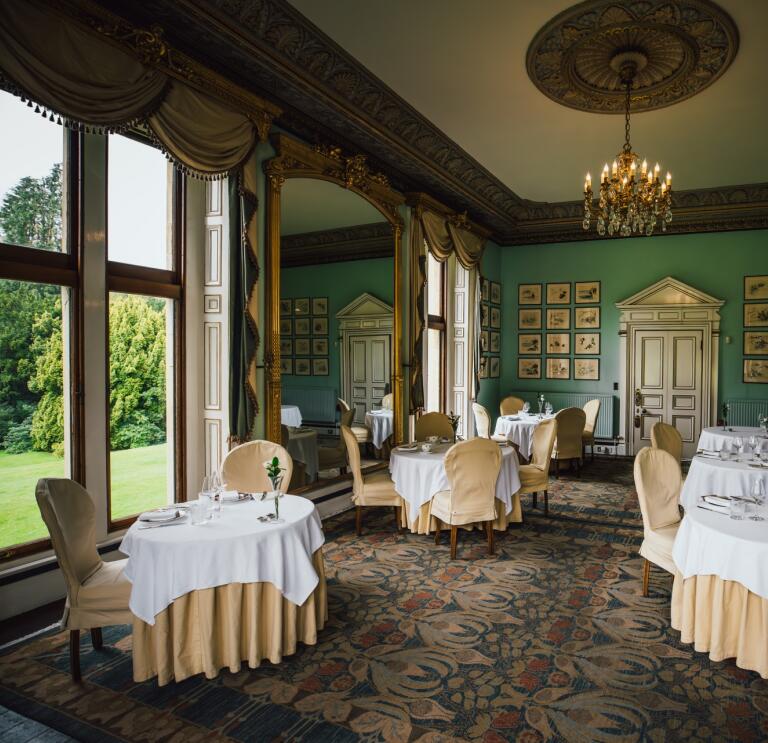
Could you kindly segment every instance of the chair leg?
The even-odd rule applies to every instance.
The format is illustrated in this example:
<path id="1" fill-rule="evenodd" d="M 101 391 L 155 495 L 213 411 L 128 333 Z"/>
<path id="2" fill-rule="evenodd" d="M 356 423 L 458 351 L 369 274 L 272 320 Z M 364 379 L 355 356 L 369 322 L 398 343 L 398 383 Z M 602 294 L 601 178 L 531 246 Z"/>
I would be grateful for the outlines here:
<path id="1" fill-rule="evenodd" d="M 456 559 L 458 531 L 457 526 L 451 525 L 450 541 L 451 555 L 452 560 Z"/>
<path id="2" fill-rule="evenodd" d="M 90 632 L 91 634 L 92 645 L 95 651 L 101 650 L 103 646 L 102 632 L 101 628 L 91 628 Z"/>
<path id="3" fill-rule="evenodd" d="M 488 547 L 488 555 L 494 555 L 494 537 L 493 522 L 489 520 L 490 521 L 486 521 L 486 527 Z"/>
<path id="4" fill-rule="evenodd" d="M 646 558 L 644 562 L 642 580 L 642 595 L 646 598 L 648 595 L 649 584 L 650 570 L 651 564 Z"/>
<path id="5" fill-rule="evenodd" d="M 79 653 L 80 649 L 80 641 L 79 643 L 80 634 L 80 630 L 70 630 L 70 669 L 73 681 L 79 683 L 81 680 L 80 657 Z"/>
<path id="6" fill-rule="evenodd" d="M 556 458 L 555 463 L 555 478 L 559 480 L 560 466 L 560 460 Z"/>
<path id="7" fill-rule="evenodd" d="M 436 522 L 435 531 L 435 536 L 434 541 L 437 546 L 439 543 L 441 532 L 441 523 L 440 519 L 435 518 L 435 524 Z"/>
<path id="8" fill-rule="evenodd" d="M 538 508 L 537 502 L 538 494 L 537 492 L 533 492 L 532 497 L 532 502 L 533 508 Z"/>
<path id="9" fill-rule="evenodd" d="M 548 517 L 548 492 L 546 489 L 544 492 L 544 513 L 545 517 Z"/>
<path id="10" fill-rule="evenodd" d="M 361 536 L 362 528 L 362 507 L 357 505 L 356 510 L 356 532 L 357 536 Z"/>
<path id="11" fill-rule="evenodd" d="M 575 461 L 576 463 L 576 471 L 577 477 L 581 477 L 581 460 L 577 458 Z"/>
<path id="12" fill-rule="evenodd" d="M 399 506 L 393 506 L 394 517 L 395 525 L 395 531 L 399 533 L 400 527 L 399 510 Z"/>
<path id="13" fill-rule="evenodd" d="M 590 461 L 593 462 L 594 462 L 594 443 L 592 443 L 590 448 L 591 452 L 591 457 Z"/>

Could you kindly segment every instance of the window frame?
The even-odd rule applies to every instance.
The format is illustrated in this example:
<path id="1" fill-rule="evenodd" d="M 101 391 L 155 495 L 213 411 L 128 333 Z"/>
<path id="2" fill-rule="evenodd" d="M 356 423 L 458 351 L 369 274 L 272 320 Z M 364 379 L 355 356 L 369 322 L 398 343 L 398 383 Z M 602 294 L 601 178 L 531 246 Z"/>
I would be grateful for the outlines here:
<path id="1" fill-rule="evenodd" d="M 440 315 L 427 314 L 426 324 L 427 334 L 430 329 L 439 331 L 440 344 L 439 379 L 439 408 L 438 412 L 445 412 L 446 402 L 446 376 L 447 360 L 446 356 L 447 340 L 447 261 L 438 261 L 428 250 L 428 258 L 437 261 L 440 272 Z M 430 286 L 428 280 L 426 301 L 429 308 L 429 298 Z M 428 363 L 424 365 L 425 371 L 429 368 Z M 428 350 L 429 345 L 428 340 L 425 346 Z M 427 388 L 430 383 L 427 378 Z"/>

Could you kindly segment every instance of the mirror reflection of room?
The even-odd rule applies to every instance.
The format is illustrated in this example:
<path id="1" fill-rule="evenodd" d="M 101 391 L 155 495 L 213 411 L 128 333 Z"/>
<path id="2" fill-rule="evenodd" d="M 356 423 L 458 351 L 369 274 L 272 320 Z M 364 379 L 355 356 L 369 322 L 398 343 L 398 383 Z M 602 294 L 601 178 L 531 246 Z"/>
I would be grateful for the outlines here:
<path id="1" fill-rule="evenodd" d="M 362 467 L 372 466 L 388 456 L 393 420 L 390 389 L 394 277 L 392 228 L 379 211 L 360 196 L 331 183 L 311 179 L 290 179 L 283 185 L 281 203 L 281 275 L 280 298 L 281 418 L 283 443 L 295 461 L 292 488 L 316 486 L 347 473 L 347 449 L 339 427 L 349 425 L 360 449 Z"/>

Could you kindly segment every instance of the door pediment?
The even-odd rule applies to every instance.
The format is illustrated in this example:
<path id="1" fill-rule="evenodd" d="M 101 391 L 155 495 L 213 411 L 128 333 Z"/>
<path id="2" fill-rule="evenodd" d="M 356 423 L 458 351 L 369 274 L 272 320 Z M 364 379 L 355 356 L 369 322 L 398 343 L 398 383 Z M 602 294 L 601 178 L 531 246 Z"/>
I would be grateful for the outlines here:
<path id="1" fill-rule="evenodd" d="M 624 310 L 641 307 L 657 307 L 678 306 L 682 305 L 715 308 L 721 307 L 725 302 L 670 276 L 668 276 L 617 304 L 617 308 Z"/>
<path id="2" fill-rule="evenodd" d="M 339 311 L 336 315 L 338 320 L 357 318 L 370 318 L 391 316 L 394 308 L 369 293 L 365 292 L 359 296 Z"/>

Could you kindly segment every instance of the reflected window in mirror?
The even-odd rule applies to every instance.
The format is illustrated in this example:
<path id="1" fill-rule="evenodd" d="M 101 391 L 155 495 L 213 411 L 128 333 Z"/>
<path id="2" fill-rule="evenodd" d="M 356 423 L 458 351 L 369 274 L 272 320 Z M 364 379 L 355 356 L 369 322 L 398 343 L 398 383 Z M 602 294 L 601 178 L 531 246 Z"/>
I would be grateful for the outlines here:
<path id="1" fill-rule="evenodd" d="M 446 317 L 446 263 L 437 261 L 428 250 L 427 255 L 427 309 L 426 362 L 423 366 L 426 370 L 426 396 L 426 412 L 444 412 L 445 389 Z"/>

